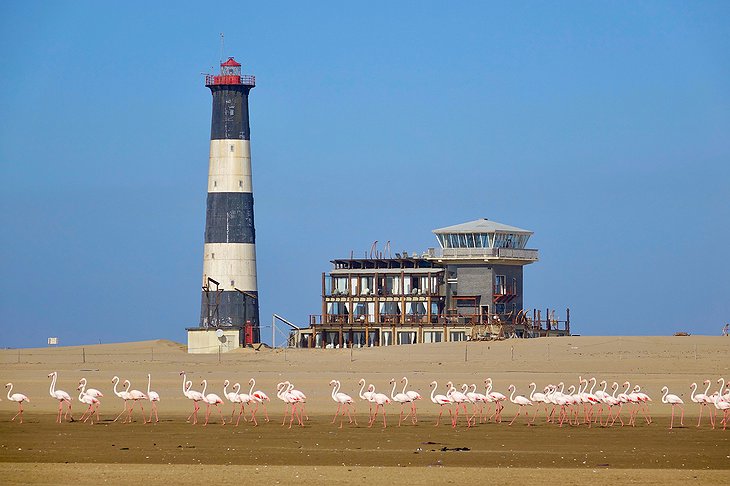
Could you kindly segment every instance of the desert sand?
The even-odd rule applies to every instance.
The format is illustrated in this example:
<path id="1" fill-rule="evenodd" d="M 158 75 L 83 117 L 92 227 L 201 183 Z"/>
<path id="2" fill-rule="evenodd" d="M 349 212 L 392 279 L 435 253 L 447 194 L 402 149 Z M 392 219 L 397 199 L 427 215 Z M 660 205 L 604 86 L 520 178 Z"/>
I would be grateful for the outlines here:
<path id="1" fill-rule="evenodd" d="M 220 355 L 188 355 L 183 344 L 160 341 L 0 351 L 0 383 L 14 382 L 16 391 L 32 398 L 25 406 L 25 423 L 9 422 L 17 407 L 4 396 L 0 406 L 0 471 L 5 483 L 93 483 L 145 477 L 157 485 L 174 479 L 184 484 L 212 478 L 225 483 L 249 477 L 265 483 L 289 481 L 318 485 L 325 478 L 336 483 L 395 480 L 399 476 L 414 484 L 468 480 L 476 477 L 539 481 L 558 476 L 563 483 L 624 481 L 667 484 L 695 479 L 725 482 L 730 481 L 730 430 L 710 430 L 708 422 L 696 428 L 698 407 L 689 400 L 690 384 L 708 379 L 730 378 L 730 339 L 718 337 L 572 337 L 490 342 L 445 343 L 362 349 L 305 350 L 240 350 Z M 558 427 L 538 417 L 533 427 L 526 427 L 521 417 L 514 425 L 485 423 L 470 428 L 433 427 L 438 409 L 428 398 L 430 381 L 437 380 L 442 394 L 446 382 L 477 384 L 482 392 L 484 378 L 492 377 L 496 390 L 506 394 L 508 385 L 515 384 L 519 394 L 529 395 L 528 384 L 533 381 L 541 388 L 550 383 L 576 384 L 579 376 L 638 384 L 651 396 L 652 425 L 637 419 L 637 427 Z M 250 378 L 273 399 L 267 408 L 272 421 L 266 424 L 259 409 L 259 428 L 243 422 L 236 428 L 212 417 L 209 427 L 193 426 L 185 421 L 193 406 L 181 393 L 180 370 L 185 370 L 197 390 L 202 379 L 208 379 L 208 391 L 223 396 L 222 381 L 240 382 L 245 392 Z M 405 376 L 410 380 L 409 388 L 421 393 L 418 424 L 397 427 L 399 405 L 388 405 L 388 429 L 382 429 L 382 422 L 367 428 L 367 405 L 357 398 L 360 377 L 376 385 L 379 392 L 390 394 L 389 380 Z M 54 423 L 58 402 L 49 396 L 48 372 L 59 372 L 57 388 L 73 393 L 81 376 L 103 393 L 100 424 Z M 138 412 L 132 425 L 111 422 L 124 405 L 112 392 L 112 376 L 131 380 L 133 388 L 147 391 L 147 373 L 152 373 L 152 389 L 160 393 L 160 423 L 144 425 Z M 288 379 L 307 395 L 308 422 L 304 428 L 281 428 L 284 405 L 275 397 L 276 382 Z M 330 423 L 336 407 L 327 384 L 332 378 L 342 381 L 342 391 L 356 398 L 358 425 L 338 429 Z M 670 407 L 661 403 L 661 387 L 665 385 L 686 401 L 685 426 L 668 430 Z M 517 408 L 508 403 L 503 417 L 511 419 Z M 80 414 L 79 402 L 74 402 L 75 417 Z M 231 406 L 227 402 L 223 411 L 230 417 Z"/>

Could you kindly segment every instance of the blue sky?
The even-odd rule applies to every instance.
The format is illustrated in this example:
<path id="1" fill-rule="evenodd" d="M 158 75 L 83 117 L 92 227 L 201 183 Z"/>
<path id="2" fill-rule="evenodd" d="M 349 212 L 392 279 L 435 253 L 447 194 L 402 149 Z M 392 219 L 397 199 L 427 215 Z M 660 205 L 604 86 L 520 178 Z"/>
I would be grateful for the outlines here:
<path id="1" fill-rule="evenodd" d="M 273 311 L 301 324 L 320 311 L 320 278 L 332 258 L 364 253 L 374 240 L 391 241 L 395 250 L 422 251 L 437 244 L 430 230 L 483 217 L 535 231 L 529 246 L 540 249 L 541 261 L 526 268 L 526 307 L 571 309 L 574 331 L 583 334 L 716 334 L 730 318 L 730 196 L 730 3 L 726 2 L 506 2 L 502 3 L 370 2 L 356 6 L 339 3 L 219 2 L 220 9 L 203 2 L 127 2 L 104 6 L 96 2 L 17 2 L 0 5 L 0 155 L 1 213 L 0 346 L 40 346 L 52 335 L 69 344 L 164 338 L 185 341 L 184 328 L 196 324 L 199 315 L 211 100 L 200 74 L 219 63 L 221 31 L 225 33 L 225 55 L 235 56 L 258 81 L 250 99 L 261 320 L 267 324 Z"/>

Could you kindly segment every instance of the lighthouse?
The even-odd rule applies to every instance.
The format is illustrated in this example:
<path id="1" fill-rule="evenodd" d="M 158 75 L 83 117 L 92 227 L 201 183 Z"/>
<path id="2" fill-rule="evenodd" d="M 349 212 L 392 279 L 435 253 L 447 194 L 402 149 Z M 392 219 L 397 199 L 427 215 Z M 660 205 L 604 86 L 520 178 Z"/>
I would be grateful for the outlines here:
<path id="1" fill-rule="evenodd" d="M 219 340 L 226 339 L 228 347 L 236 347 L 260 340 L 255 240 L 254 205 L 251 163 L 249 109 L 248 102 L 250 90 L 255 86 L 255 76 L 243 75 L 241 65 L 231 57 L 220 64 L 220 74 L 205 75 L 205 85 L 212 93 L 212 111 L 208 183 L 204 245 L 202 294 L 199 330 L 213 331 Z"/>

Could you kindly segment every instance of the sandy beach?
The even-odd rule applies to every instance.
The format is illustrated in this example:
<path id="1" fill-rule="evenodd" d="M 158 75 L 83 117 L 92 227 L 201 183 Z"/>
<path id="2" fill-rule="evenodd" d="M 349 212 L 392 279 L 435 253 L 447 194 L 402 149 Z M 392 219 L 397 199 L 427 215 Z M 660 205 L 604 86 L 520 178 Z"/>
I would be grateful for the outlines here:
<path id="1" fill-rule="evenodd" d="M 233 479 L 248 475 L 268 484 L 292 479 L 305 484 L 319 483 L 324 476 L 337 484 L 404 477 L 416 483 L 496 476 L 510 480 L 538 480 L 548 474 L 568 483 L 629 481 L 666 484 L 695 479 L 726 482 L 730 477 L 730 431 L 710 430 L 708 421 L 696 428 L 698 407 L 690 401 L 690 384 L 708 379 L 730 378 L 730 340 L 717 337 L 575 337 L 487 342 L 447 343 L 376 348 L 320 350 L 242 350 L 220 355 L 188 355 L 183 345 L 164 340 L 143 342 L 0 351 L 1 380 L 32 399 L 25 406 L 25 424 L 9 422 L 17 407 L 4 396 L 0 408 L 0 471 L 9 483 L 88 483 L 154 475 L 155 485 L 180 476 L 184 483 L 221 475 Z M 578 376 L 639 384 L 651 398 L 652 425 L 637 419 L 637 427 L 555 426 L 539 416 L 533 427 L 526 427 L 521 417 L 514 425 L 482 423 L 470 428 L 433 427 L 438 409 L 429 399 L 429 382 L 437 380 L 442 394 L 446 382 L 477 384 L 482 392 L 484 378 L 492 377 L 496 390 L 506 394 L 508 385 L 515 384 L 519 394 L 529 395 L 528 383 L 535 381 L 540 389 L 549 383 L 577 384 Z M 240 382 L 245 392 L 250 378 L 273 399 L 267 408 L 272 421 L 266 424 L 259 409 L 260 425 L 222 426 L 217 416 L 207 428 L 185 423 L 193 404 L 182 395 L 180 371 L 185 370 L 198 391 L 201 380 L 208 380 L 208 391 L 223 396 L 222 381 Z M 367 405 L 358 398 L 357 380 L 364 378 L 382 393 L 390 394 L 389 380 L 408 376 L 411 388 L 421 393 L 418 424 L 397 427 L 399 404 L 388 405 L 388 429 L 382 429 L 382 422 L 367 428 Z M 50 397 L 48 372 L 59 372 L 57 387 L 71 393 L 82 376 L 103 393 L 100 424 L 54 423 L 58 402 Z M 147 373 L 152 373 L 152 389 L 160 393 L 159 424 L 144 425 L 138 412 L 132 425 L 111 422 L 124 405 L 112 392 L 112 376 L 130 380 L 133 388 L 147 392 Z M 307 395 L 308 422 L 304 428 L 281 428 L 283 405 L 275 396 L 275 384 L 288 379 Z M 336 407 L 327 384 L 333 378 L 342 381 L 342 391 L 356 398 L 358 427 L 346 424 L 342 431 L 330 423 Z M 668 430 L 670 407 L 661 403 L 661 387 L 665 385 L 686 402 L 685 426 Z M 511 419 L 517 408 L 508 402 L 503 417 Z M 231 405 L 226 402 L 223 411 L 230 417 Z M 74 401 L 74 414 L 79 416 L 80 404 Z M 73 464 L 95 465 L 78 469 Z M 50 481 L 51 474 L 63 479 Z"/>

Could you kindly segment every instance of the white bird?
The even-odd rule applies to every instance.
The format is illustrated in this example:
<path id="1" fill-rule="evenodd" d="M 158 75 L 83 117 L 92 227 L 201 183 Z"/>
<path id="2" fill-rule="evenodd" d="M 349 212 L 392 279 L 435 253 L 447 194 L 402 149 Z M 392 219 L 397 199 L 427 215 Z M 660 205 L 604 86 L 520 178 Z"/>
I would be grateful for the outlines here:
<path id="1" fill-rule="evenodd" d="M 83 419 L 83 423 L 84 422 L 91 418 L 91 423 L 93 426 L 93 416 L 95 409 L 97 413 L 97 423 L 98 421 L 98 408 L 100 404 L 99 400 L 91 395 L 85 392 L 85 383 L 83 384 L 80 383 L 77 389 L 79 392 L 78 398 L 80 402 L 88 405 L 87 409 L 82 415 L 79 420 Z"/>
<path id="2" fill-rule="evenodd" d="M 148 380 L 147 399 L 150 401 L 152 410 L 150 416 L 149 423 L 153 422 L 152 421 L 152 413 L 154 413 L 155 418 L 155 422 L 159 422 L 158 414 L 157 409 L 156 402 L 160 402 L 160 397 L 158 393 L 151 390 L 151 376 L 152 375 L 148 374 Z"/>
<path id="3" fill-rule="evenodd" d="M 519 415 L 525 406 L 532 406 L 532 402 L 524 396 L 519 395 L 515 397 L 516 387 L 512 383 L 508 388 L 508 390 L 511 390 L 510 401 L 515 404 L 519 406 L 517 414 L 515 416 L 509 424 L 512 425 L 515 420 Z M 529 413 L 527 425 L 530 426 L 529 419 Z"/>
<path id="4" fill-rule="evenodd" d="M 345 413 L 347 413 L 349 419 L 349 423 L 353 423 L 353 417 L 350 411 L 350 407 L 352 407 L 352 413 L 355 414 L 353 398 L 348 395 L 339 391 L 341 386 L 340 382 L 337 380 L 331 380 L 329 385 L 333 387 L 331 395 L 334 401 L 338 403 L 338 408 L 332 422 L 335 423 L 337 416 L 341 415 L 340 429 L 342 428 Z M 354 420 L 354 424 L 357 425 L 356 418 Z"/>
<path id="5" fill-rule="evenodd" d="M 430 397 L 432 402 L 440 406 L 440 412 L 436 422 L 435 426 L 439 426 L 443 411 L 445 406 L 449 413 L 452 424 L 452 427 L 455 427 L 451 406 L 454 402 L 451 398 L 445 395 L 439 394 L 435 394 L 436 389 L 438 385 L 436 381 L 432 381 L 430 385 L 432 389 Z"/>
<path id="6" fill-rule="evenodd" d="M 72 406 L 70 394 L 62 390 L 56 390 L 55 387 L 57 379 L 57 372 L 55 371 L 47 375 L 51 378 L 51 382 L 49 392 L 53 398 L 59 401 L 59 406 L 57 419 L 57 423 L 61 423 L 61 417 L 64 407 L 66 412 L 64 418 L 68 420 L 68 416 L 71 415 L 71 419 L 73 420 L 71 408 Z"/>
<path id="7" fill-rule="evenodd" d="M 13 401 L 18 403 L 19 409 L 18 413 L 10 421 L 14 421 L 16 417 L 20 416 L 20 420 L 19 423 L 23 424 L 23 411 L 22 404 L 25 400 L 25 402 L 30 402 L 29 398 L 23 394 L 17 393 L 11 395 L 13 384 L 11 383 L 7 383 L 5 388 L 9 388 L 7 396 L 8 400 Z"/>
<path id="8" fill-rule="evenodd" d="M 221 425 L 225 425 L 225 423 L 220 406 L 223 402 L 221 398 L 217 395 L 213 393 L 207 394 L 205 393 L 207 388 L 207 380 L 205 379 L 201 382 L 201 386 L 203 386 L 203 390 L 201 393 L 203 396 L 203 401 L 207 404 L 206 414 L 206 418 L 204 426 L 207 426 L 212 405 L 219 411 L 221 421 Z"/>
<path id="9" fill-rule="evenodd" d="M 671 404 L 672 408 L 672 413 L 670 425 L 669 429 L 673 429 L 673 424 L 675 408 L 678 405 L 681 411 L 680 425 L 683 426 L 683 420 L 684 412 L 683 403 L 684 403 L 682 399 L 676 395 L 670 394 L 667 386 L 664 386 L 661 390 L 664 394 L 662 398 L 662 403 Z"/>
<path id="10" fill-rule="evenodd" d="M 410 403 L 411 401 L 410 397 L 403 392 L 395 393 L 396 384 L 396 380 L 394 378 L 388 383 L 392 385 L 392 389 L 390 398 L 395 402 L 400 403 L 401 406 L 399 418 L 399 422 L 398 426 L 400 427 L 403 419 L 403 409 L 406 403 Z"/>

